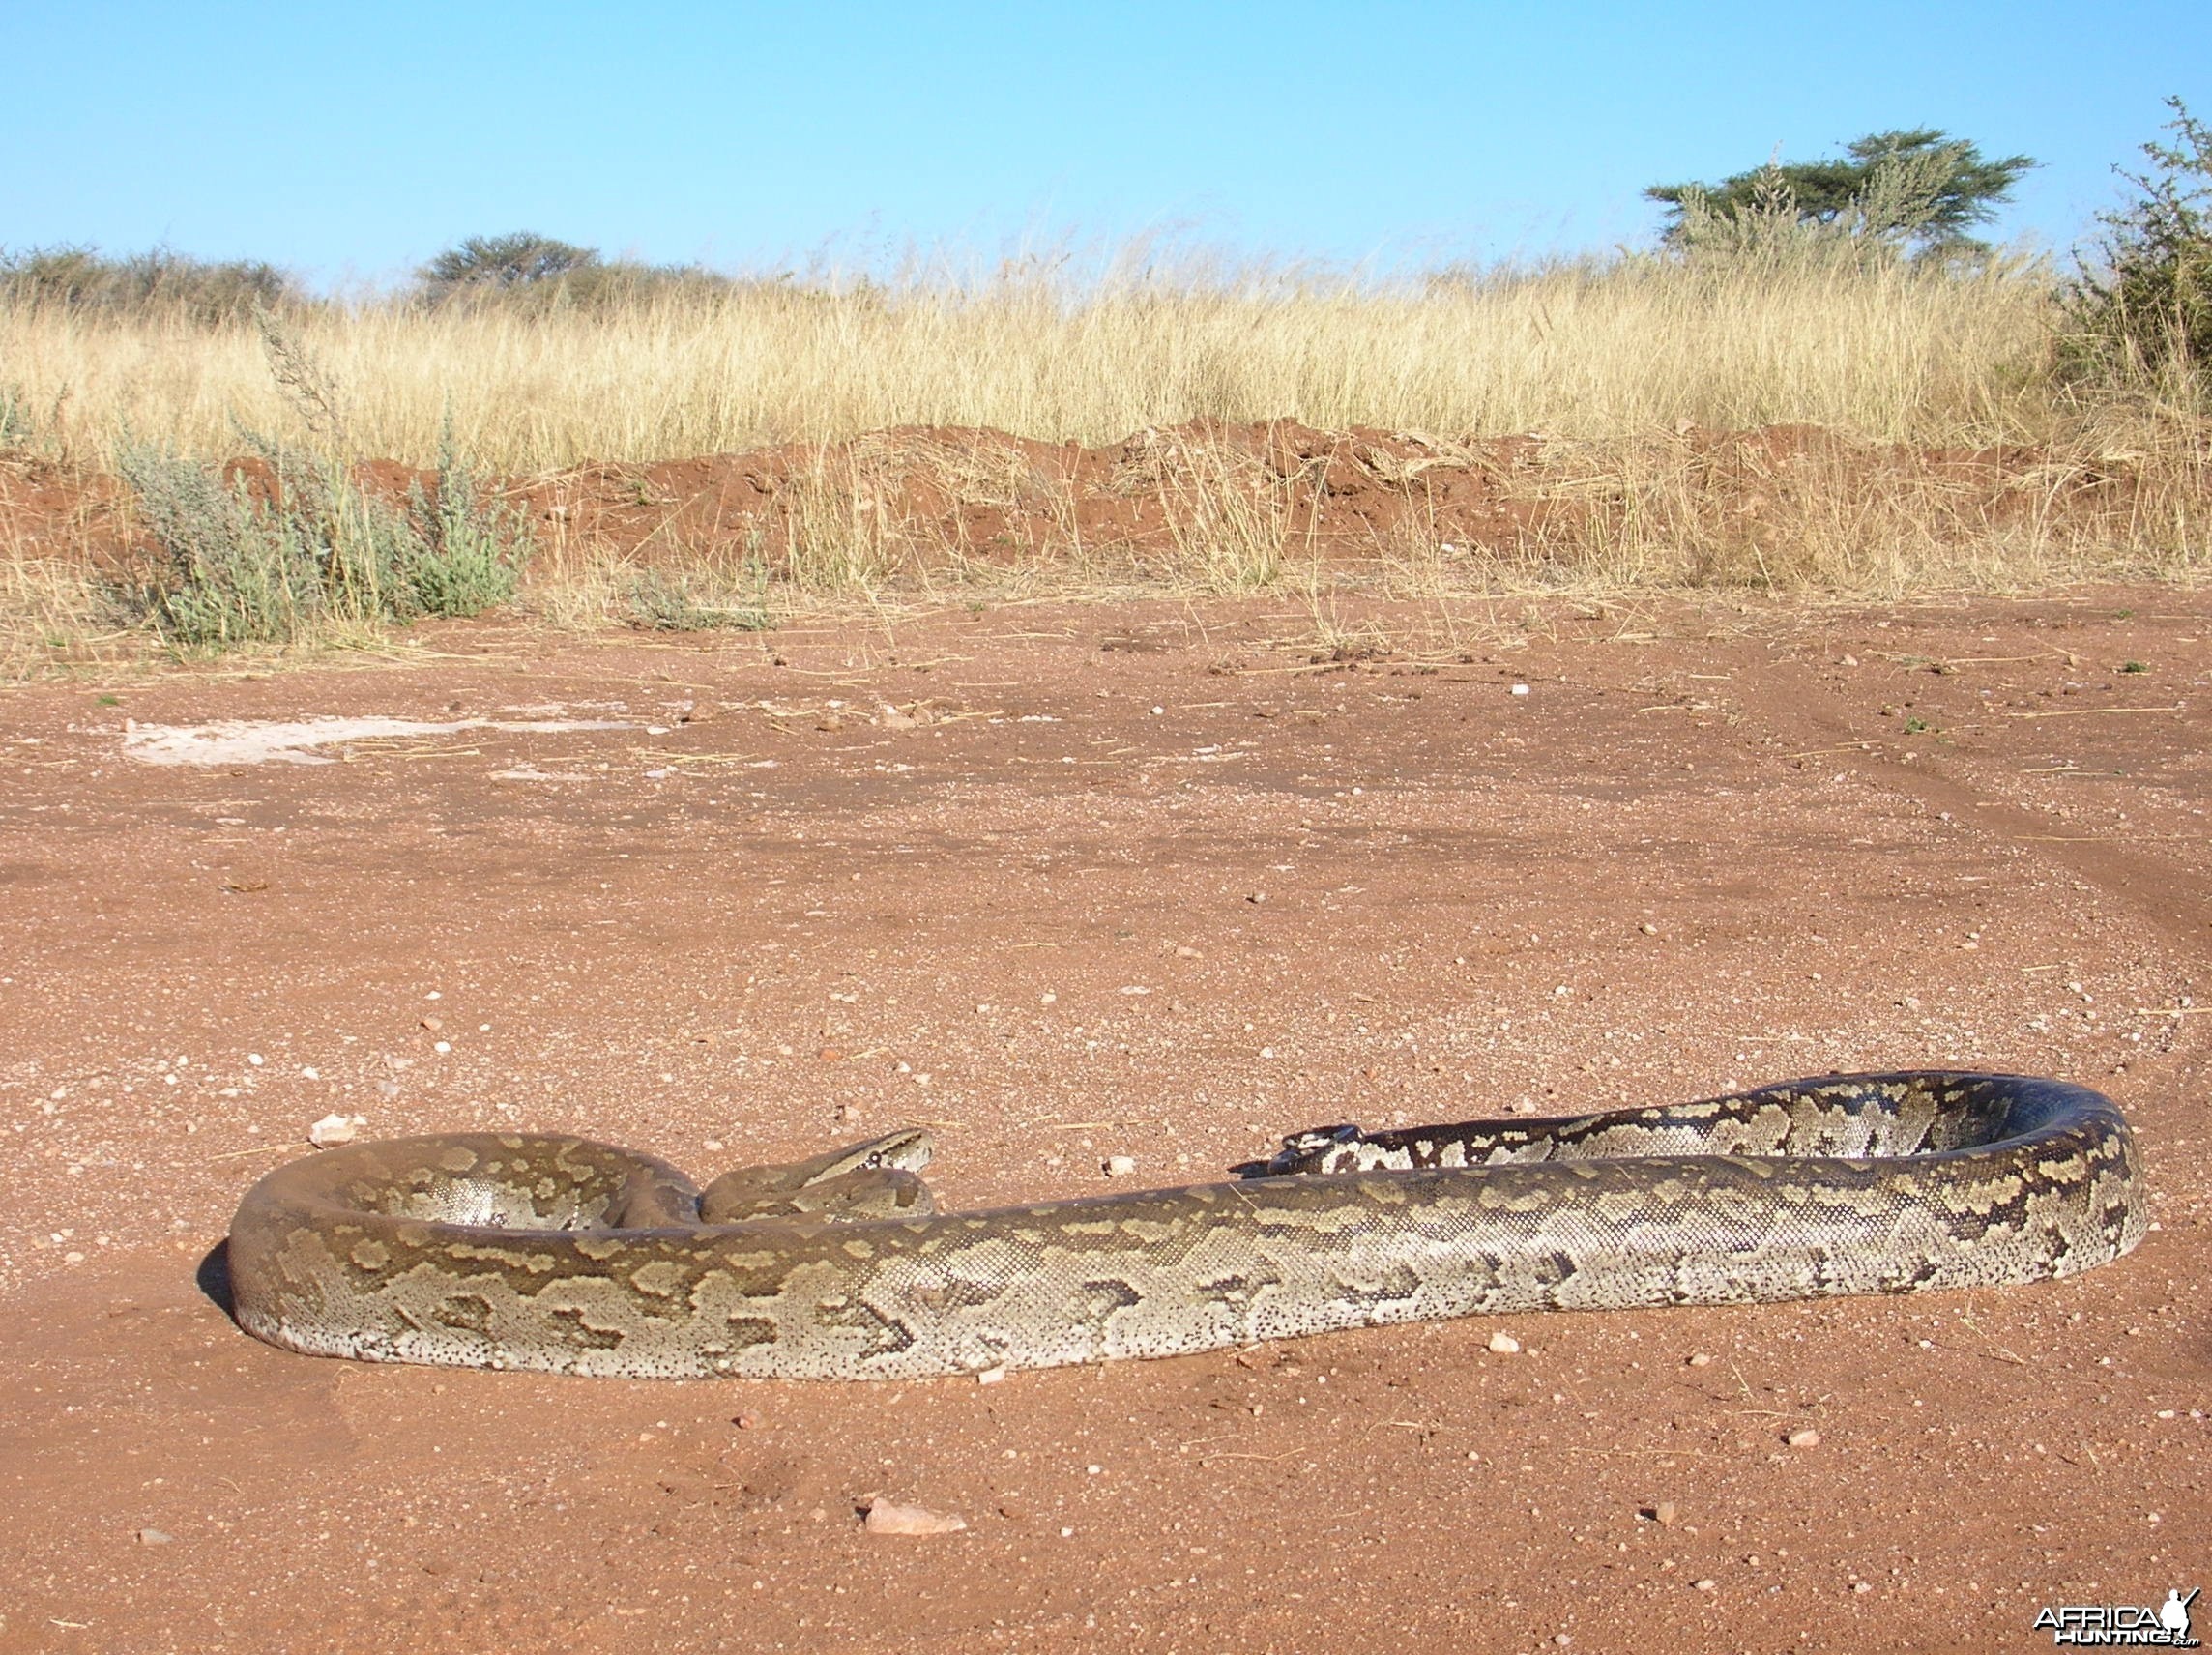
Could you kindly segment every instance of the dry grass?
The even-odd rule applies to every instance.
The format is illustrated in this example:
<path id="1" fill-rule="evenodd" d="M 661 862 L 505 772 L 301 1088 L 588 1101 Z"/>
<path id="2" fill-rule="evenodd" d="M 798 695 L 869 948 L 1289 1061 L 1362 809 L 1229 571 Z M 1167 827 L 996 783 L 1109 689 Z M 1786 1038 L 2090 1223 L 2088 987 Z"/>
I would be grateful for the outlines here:
<path id="1" fill-rule="evenodd" d="M 450 403 L 462 448 L 479 462 L 514 476 L 597 460 L 639 461 L 844 437 L 898 425 L 982 425 L 1042 439 L 1098 443 L 1201 417 L 1488 434 L 1533 430 L 1574 438 L 1616 437 L 1690 420 L 1713 429 L 1802 421 L 1901 441 L 2039 440 L 2051 412 L 2039 376 L 2055 319 L 2042 273 L 2009 268 L 1968 280 L 1848 265 L 1743 272 L 1635 261 L 1403 289 L 1329 286 L 1119 287 L 1070 295 L 1045 283 L 828 293 L 761 286 L 674 297 L 609 311 L 432 310 L 387 303 L 304 312 L 289 326 L 333 383 L 357 451 L 427 465 Z M 280 432 L 297 421 L 253 330 L 0 308 L 0 362 L 48 441 L 101 463 L 123 429 L 209 457 L 235 451 L 237 424 Z"/>
<path id="2" fill-rule="evenodd" d="M 1452 544 L 1422 512 L 1419 476 L 1387 479 L 1411 506 L 1352 578 L 1361 590 L 1448 610 L 1470 595 L 1622 593 L 1692 586 L 1888 596 L 1934 589 L 2030 587 L 2089 578 L 2192 578 L 2206 567 L 2212 441 L 2199 392 L 2171 386 L 2084 401 L 2055 377 L 2061 321 L 2048 271 L 2013 265 L 1969 276 L 1847 263 L 1624 261 L 1397 288 L 1259 282 L 1109 283 L 1073 293 L 1041 281 L 820 292 L 764 285 L 673 292 L 611 309 L 425 308 L 393 301 L 288 311 L 276 330 L 0 305 L 0 443 L 102 472 L 133 441 L 213 460 L 239 452 L 242 429 L 278 433 L 328 452 L 432 464 L 448 416 L 460 452 L 508 478 L 541 479 L 591 458 L 629 464 L 796 443 L 813 455 L 786 477 L 776 545 L 743 525 L 692 524 L 686 543 L 616 547 L 544 530 L 519 601 L 525 615 L 557 626 L 724 624 L 905 589 L 910 596 L 1127 591 L 1132 581 L 1193 594 L 1278 589 L 1303 597 L 1318 636 L 1357 651 L 1364 636 L 1332 608 L 1349 576 L 1312 539 L 1319 474 L 1285 475 L 1189 422 L 1265 421 L 1418 433 L 1425 450 L 1485 464 L 1463 437 L 1542 432 L 1541 460 L 1509 482 L 1524 527 L 1513 543 Z M 84 559 L 0 542 L 0 678 L 142 653 Z M 918 427 L 981 426 L 1050 442 L 1132 443 L 1122 481 L 1156 495 L 1164 532 L 1148 550 L 1087 544 L 1073 486 L 1032 450 L 950 440 Z M 915 511 L 922 497 L 989 510 L 1019 533 L 972 546 L 956 513 Z M 1706 438 L 1778 423 L 1823 427 L 1831 435 L 1773 449 Z M 2000 445 L 2017 459 L 1978 469 L 1960 452 Z"/>

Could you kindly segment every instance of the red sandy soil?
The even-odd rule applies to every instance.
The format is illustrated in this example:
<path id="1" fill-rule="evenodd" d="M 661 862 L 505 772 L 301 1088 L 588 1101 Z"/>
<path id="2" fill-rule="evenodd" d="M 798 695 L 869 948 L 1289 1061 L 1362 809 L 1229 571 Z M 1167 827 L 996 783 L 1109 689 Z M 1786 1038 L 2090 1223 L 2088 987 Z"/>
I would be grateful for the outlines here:
<path id="1" fill-rule="evenodd" d="M 1965 538 L 2032 520 L 2040 533 L 2103 531 L 2124 543 L 2138 483 L 2129 460 L 2087 463 L 2028 449 L 1924 450 L 1862 441 L 1808 424 L 1714 433 L 1686 424 L 1674 433 L 1604 445 L 1528 435 L 1480 438 L 1366 428 L 1324 430 L 1286 421 L 1243 423 L 1203 420 L 1090 449 L 969 428 L 893 428 L 847 440 L 640 464 L 598 463 L 506 483 L 544 550 L 583 546 L 655 567 L 731 566 L 750 560 L 780 570 L 794 537 L 840 537 L 908 569 L 1016 568 L 1039 559 L 1110 567 L 1190 562 L 1192 548 L 1263 531 L 1281 537 L 1289 562 L 1368 563 L 1381 559 L 1579 559 L 1586 526 L 1637 493 L 1692 515 L 1708 558 L 1761 543 L 1788 548 L 1800 516 L 1832 532 L 1870 499 L 1902 500 L 1932 532 Z M 118 561 L 139 544 L 116 479 L 20 454 L 0 457 L 0 547 Z M 435 477 L 390 461 L 370 461 L 358 475 L 394 502 Z M 272 485 L 267 464 L 244 459 L 231 468 L 263 491 Z"/>
<path id="2" fill-rule="evenodd" d="M 684 642 L 555 640 L 512 625 L 425 629 L 413 662 L 18 687 L 0 696 L 0 1129 L 15 1146 L 0 1229 L 0 1651 L 526 1650 L 1823 1650 L 2045 1648 L 2044 1605 L 2158 1602 L 2208 1580 L 2205 1089 L 2212 977 L 2212 597 L 2150 590 L 1848 612 L 1560 606 L 1510 627 L 1472 612 L 1375 611 L 1394 653 L 1346 661 L 1311 647 L 1311 617 L 1259 605 L 1010 606 Z M 353 1365 L 279 1352 L 240 1334 L 194 1279 L 245 1188 L 335 1110 L 380 1135 L 503 1126 L 579 1131 L 658 1152 L 703 1176 L 918 1119 L 937 1129 L 939 1197 L 953 1208 L 1101 1190 L 1106 1156 L 1133 1155 L 1148 1185 L 1208 1178 L 1296 1128 L 1664 1101 L 1800 1074 L 1918 1064 L 2049 1072 L 2107 1089 L 2139 1125 L 2159 1226 L 2133 1257 L 2079 1278 L 2011 1291 L 1388 1328 L 1176 1360 L 908 1385 L 625 1382 Z M 126 727 L 328 715 L 620 719 L 632 729 L 562 734 L 483 728 L 333 749 L 335 763 L 159 768 L 125 756 Z M 868 1535 L 856 1513 L 875 1495 L 966 1518 L 953 1536 Z"/>

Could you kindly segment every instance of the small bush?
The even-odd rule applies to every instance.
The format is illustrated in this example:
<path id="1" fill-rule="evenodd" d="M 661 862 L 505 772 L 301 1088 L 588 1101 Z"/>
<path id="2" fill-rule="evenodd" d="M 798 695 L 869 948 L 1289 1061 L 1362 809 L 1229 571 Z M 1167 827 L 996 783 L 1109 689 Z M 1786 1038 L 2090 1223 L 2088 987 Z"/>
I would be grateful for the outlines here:
<path id="1" fill-rule="evenodd" d="M 118 257 L 103 254 L 94 247 L 66 246 L 0 253 L 0 304 L 29 307 L 44 306 L 121 317 L 177 314 L 203 325 L 221 326 L 247 320 L 256 310 L 301 307 L 309 302 L 292 278 L 276 267 L 259 260 L 205 261 L 162 248 Z"/>
<path id="2" fill-rule="evenodd" d="M 2141 147 L 2152 166 L 2143 173 L 2120 173 L 2140 192 L 2132 206 L 2100 218 L 2108 232 L 2099 248 L 2100 268 L 2084 271 L 2068 292 L 2068 308 L 2078 330 L 2070 365 L 2094 372 L 2126 374 L 2174 369 L 2198 376 L 2212 361 L 2212 129 L 2192 115 L 2181 98 L 2168 99 L 2175 143 L 2147 142 Z"/>
<path id="3" fill-rule="evenodd" d="M 423 613 L 448 619 L 476 616 L 511 599 L 530 546 L 529 531 L 520 513 L 504 502 L 490 498 L 486 481 L 456 450 L 450 414 L 441 432 L 435 499 L 426 499 L 419 484 L 411 487 L 408 511 L 417 542 L 402 570 L 414 600 Z"/>
<path id="4" fill-rule="evenodd" d="M 638 571 L 631 578 L 626 595 L 632 626 L 642 629 L 685 632 L 724 629 L 755 631 L 768 629 L 771 622 L 765 607 L 766 570 L 756 567 L 749 601 L 731 603 L 732 594 L 708 594 L 690 573 L 673 574 L 651 568 Z"/>
<path id="5" fill-rule="evenodd" d="M 512 597 L 528 533 L 512 509 L 487 500 L 481 479 L 449 447 L 443 454 L 435 499 L 414 487 L 404 510 L 364 490 L 335 459 L 307 457 L 247 434 L 247 444 L 268 468 L 269 484 L 257 491 L 243 475 L 226 478 L 215 468 L 133 442 L 122 446 L 117 469 L 133 493 L 155 551 L 155 568 L 129 595 L 130 606 L 167 640 L 185 649 L 218 651 L 244 644 L 298 642 L 319 625 L 477 615 Z"/>
<path id="6" fill-rule="evenodd" d="M 133 605 L 161 635 L 186 648 L 218 650 L 246 643 L 291 641 L 325 611 L 328 595 L 322 560 L 294 514 L 251 497 L 242 479 L 225 480 L 214 468 L 128 440 L 118 451 L 118 471 L 134 495 L 159 561 L 153 574 L 131 595 Z"/>

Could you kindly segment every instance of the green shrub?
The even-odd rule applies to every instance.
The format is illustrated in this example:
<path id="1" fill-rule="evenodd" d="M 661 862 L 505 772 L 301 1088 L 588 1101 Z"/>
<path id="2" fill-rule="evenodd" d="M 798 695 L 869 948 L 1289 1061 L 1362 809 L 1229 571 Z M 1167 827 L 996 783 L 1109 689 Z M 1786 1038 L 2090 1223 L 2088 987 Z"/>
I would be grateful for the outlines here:
<path id="1" fill-rule="evenodd" d="M 707 592 L 690 573 L 670 574 L 655 568 L 639 569 L 631 578 L 626 594 L 630 613 L 629 624 L 642 629 L 685 632 L 718 629 L 766 630 L 771 623 L 765 607 L 766 570 L 755 565 L 753 590 L 733 604 L 737 594 Z"/>
<path id="2" fill-rule="evenodd" d="M 483 483 L 447 445 L 434 499 L 416 486 L 403 509 L 360 487 L 340 462 L 281 448 L 248 433 L 246 442 L 268 468 L 269 485 L 258 491 L 246 479 L 131 441 L 122 446 L 117 469 L 133 493 L 156 556 L 153 570 L 128 594 L 129 605 L 167 640 L 185 649 L 218 651 L 243 644 L 297 642 L 319 625 L 477 615 L 511 597 L 528 537 L 517 512 L 486 498 Z"/>
<path id="3" fill-rule="evenodd" d="M 2188 376 L 2200 376 L 2212 362 L 2212 129 L 2192 116 L 2182 99 L 2167 99 L 2174 143 L 2146 142 L 2141 148 L 2152 165 L 2142 173 L 2120 172 L 2139 192 L 2137 200 L 2119 212 L 2099 216 L 2106 228 L 2097 268 L 2084 271 L 2068 291 L 2068 308 L 2078 330 L 2069 358 L 2077 369 L 2127 375 L 2176 369 Z"/>
<path id="4" fill-rule="evenodd" d="M 185 648 L 218 650 L 248 642 L 289 642 L 324 612 L 328 595 L 321 560 L 294 513 L 252 497 L 242 479 L 225 479 L 211 467 L 128 439 L 118 450 L 117 471 L 131 489 L 156 552 L 156 568 L 130 595 L 144 618 L 167 639 Z"/>
<path id="5" fill-rule="evenodd" d="M 511 599 L 531 544 L 527 524 L 514 507 L 491 497 L 487 482 L 456 449 L 450 414 L 441 434 L 435 498 L 426 498 L 419 483 L 410 488 L 408 516 L 414 528 L 415 545 L 402 569 L 413 601 L 422 613 L 445 618 L 473 617 Z"/>

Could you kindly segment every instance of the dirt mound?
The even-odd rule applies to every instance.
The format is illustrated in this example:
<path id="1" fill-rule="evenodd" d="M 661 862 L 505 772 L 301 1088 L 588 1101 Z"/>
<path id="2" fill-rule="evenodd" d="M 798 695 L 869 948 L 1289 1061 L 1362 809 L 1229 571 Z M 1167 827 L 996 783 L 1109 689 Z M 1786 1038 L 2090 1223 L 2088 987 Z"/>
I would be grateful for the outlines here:
<path id="1" fill-rule="evenodd" d="M 1937 450 L 1866 442 L 1813 425 L 1712 433 L 1693 426 L 1607 443 L 1526 435 L 1477 438 L 1363 427 L 1325 431 L 1292 421 L 1240 423 L 1200 420 L 1092 448 L 1033 440 L 991 429 L 897 427 L 844 440 L 648 463 L 600 462 L 504 485 L 527 509 L 541 548 L 655 568 L 751 568 L 813 585 L 889 580 L 923 572 L 1002 571 L 1040 565 L 1193 576 L 1213 587 L 1261 584 L 1289 566 L 1385 563 L 1594 571 L 1615 578 L 1851 584 L 1862 566 L 2003 540 L 2044 547 L 2128 546 L 2139 537 L 2156 485 L 2141 456 L 2071 457 L 2024 447 Z M 19 455 L 0 466 L 0 537 L 25 553 L 127 560 L 138 546 L 116 480 Z M 393 461 L 371 461 L 357 470 L 366 486 L 395 501 L 431 477 Z M 232 461 L 231 472 L 255 488 L 269 485 L 259 461 Z"/>

